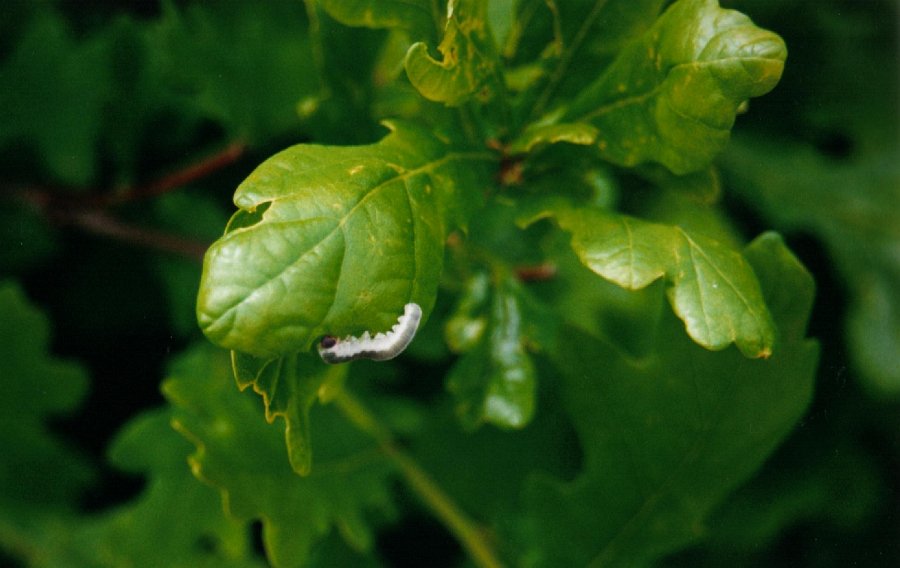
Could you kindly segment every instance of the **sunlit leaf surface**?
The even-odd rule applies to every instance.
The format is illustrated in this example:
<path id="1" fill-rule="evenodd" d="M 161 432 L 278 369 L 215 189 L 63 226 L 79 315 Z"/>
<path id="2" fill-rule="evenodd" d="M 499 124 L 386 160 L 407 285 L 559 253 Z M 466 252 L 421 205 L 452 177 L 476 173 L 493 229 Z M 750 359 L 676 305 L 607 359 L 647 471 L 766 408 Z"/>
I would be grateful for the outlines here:
<path id="1" fill-rule="evenodd" d="M 583 263 L 596 273 L 623 287 L 635 290 L 643 288 L 661 277 L 668 283 L 668 296 L 675 312 L 684 322 L 689 335 L 700 344 L 710 349 L 723 349 L 733 342 L 749 357 L 766 357 L 771 354 L 774 337 L 774 327 L 752 268 L 738 251 L 725 244 L 690 232 L 680 227 L 653 223 L 596 209 L 573 209 L 566 206 L 550 207 L 536 213 L 532 219 L 547 216 L 556 219 L 561 228 L 572 234 L 572 247 Z"/>
<path id="2" fill-rule="evenodd" d="M 456 151 L 421 128 L 399 123 L 379 144 L 357 147 L 296 146 L 277 154 L 258 167 L 238 189 L 233 200 L 239 208 L 225 234 L 207 251 L 197 308 L 201 328 L 212 341 L 223 347 L 267 358 L 310 349 L 314 341 L 326 334 L 338 336 L 390 329 L 406 303 L 415 302 L 427 310 L 433 304 L 443 259 L 444 240 L 449 229 L 463 223 L 469 209 L 478 201 L 478 179 L 472 175 L 490 154 Z"/>
<path id="3" fill-rule="evenodd" d="M 763 95 L 774 87 L 780 78 L 787 53 L 784 43 L 776 34 L 756 27 L 748 17 L 736 11 L 720 9 L 716 0 L 682 0 L 672 5 L 639 40 L 631 43 L 620 52 L 611 66 L 591 85 L 580 94 L 566 111 L 563 120 L 589 122 L 598 128 L 597 146 L 604 157 L 618 164 L 632 166 L 648 161 L 660 162 L 679 175 L 706 167 L 727 141 L 739 107 L 749 98 Z"/>

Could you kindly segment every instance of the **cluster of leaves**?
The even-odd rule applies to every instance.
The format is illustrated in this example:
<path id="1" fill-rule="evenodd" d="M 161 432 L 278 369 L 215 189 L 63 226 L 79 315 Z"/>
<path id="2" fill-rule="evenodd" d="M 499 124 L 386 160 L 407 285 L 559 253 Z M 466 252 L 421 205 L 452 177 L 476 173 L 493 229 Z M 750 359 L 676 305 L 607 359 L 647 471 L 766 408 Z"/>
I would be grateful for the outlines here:
<path id="1" fill-rule="evenodd" d="M 0 46 L 0 155 L 10 158 L 14 199 L 0 202 L 1 274 L 19 276 L 28 291 L 48 304 L 63 336 L 89 336 L 101 361 L 114 338 L 143 325 L 185 350 L 166 364 L 162 406 L 141 400 L 106 452 L 111 466 L 147 478 L 138 496 L 91 513 L 80 500 L 108 472 L 52 425 L 60 414 L 119 404 L 99 375 L 89 396 L 87 370 L 51 355 L 48 322 L 12 281 L 0 285 L 0 378 L 8 395 L 2 400 L 0 548 L 28 566 L 263 566 L 326 566 L 395 563 L 458 564 L 461 551 L 436 547 L 413 528 L 422 514 L 434 517 L 477 565 L 581 566 L 800 564 L 777 549 L 779 534 L 808 522 L 806 546 L 824 530 L 863 534 L 871 555 L 890 565 L 900 554 L 879 496 L 891 491 L 889 465 L 900 447 L 879 447 L 881 462 L 859 446 L 862 436 L 896 440 L 898 321 L 897 208 L 896 119 L 842 124 L 852 109 L 892 111 L 870 105 L 871 92 L 896 93 L 896 83 L 863 66 L 887 46 L 860 40 L 827 55 L 788 40 L 794 59 L 830 78 L 854 65 L 877 89 L 849 92 L 826 84 L 801 115 L 779 121 L 779 83 L 788 55 L 782 38 L 714 0 L 476 1 L 283 0 L 215 7 L 164 3 L 157 15 L 100 18 L 41 4 L 11 3 Z M 861 385 L 886 402 L 861 418 L 856 387 L 845 398 L 832 379 L 840 357 L 826 350 L 818 399 L 809 412 L 820 348 L 806 336 L 815 288 L 812 277 L 776 233 L 764 233 L 746 243 L 721 194 L 780 229 L 809 231 L 827 247 L 835 268 L 817 276 L 846 283 L 849 347 Z M 303 137 L 312 141 L 276 152 L 253 170 L 232 195 L 237 211 L 226 221 L 230 179 L 161 196 L 127 190 L 177 156 L 239 141 L 260 159 Z M 396 362 L 326 366 L 314 352 L 320 337 L 389 329 L 408 301 L 422 305 L 426 319 L 410 349 Z M 135 234 L 102 225 L 114 216 L 153 228 L 132 241 L 160 245 L 160 235 L 212 241 L 202 265 L 171 255 L 113 250 L 56 226 L 67 221 L 114 236 Z M 865 39 L 889 3 L 854 8 L 850 25 L 836 22 L 836 5 L 798 26 L 829 37 Z M 777 23 L 801 2 L 748 2 L 747 11 Z M 66 255 L 76 255 L 80 277 L 51 278 Z M 841 346 L 839 327 L 818 327 L 827 350 Z M 733 126 L 751 98 L 748 129 L 729 144 Z M 119 384 L 142 380 L 133 360 L 112 380 Z M 825 143 L 838 135 L 850 148 L 839 162 Z M 822 137 L 800 141 L 789 133 L 807 125 Z M 835 552 L 816 550 L 809 563 L 837 562 Z M 140 305 L 167 313 L 154 324 Z"/>

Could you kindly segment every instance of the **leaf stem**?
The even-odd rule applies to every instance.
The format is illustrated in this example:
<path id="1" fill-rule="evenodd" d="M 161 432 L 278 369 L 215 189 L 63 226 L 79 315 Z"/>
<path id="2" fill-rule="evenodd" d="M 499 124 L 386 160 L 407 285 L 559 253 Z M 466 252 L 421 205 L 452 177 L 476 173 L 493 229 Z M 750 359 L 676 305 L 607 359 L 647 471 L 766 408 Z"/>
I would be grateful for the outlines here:
<path id="1" fill-rule="evenodd" d="M 564 77 L 575 54 L 587 36 L 588 32 L 593 25 L 608 0 L 596 0 L 593 7 L 574 36 L 571 44 L 564 49 L 559 61 L 543 91 L 531 110 L 530 117 L 537 117 L 544 109 L 556 91 Z M 548 2 L 548 7 L 555 11 L 555 3 Z"/>
<path id="2" fill-rule="evenodd" d="M 64 214 L 56 213 L 55 216 L 60 224 L 70 224 L 90 233 L 111 238 L 123 242 L 146 248 L 153 249 L 173 254 L 197 261 L 202 261 L 209 243 L 192 240 L 181 236 L 143 227 L 127 224 L 100 210 L 76 210 Z"/>
<path id="3" fill-rule="evenodd" d="M 486 531 L 464 513 L 459 507 L 418 464 L 411 456 L 398 447 L 389 429 L 383 424 L 357 399 L 344 389 L 333 401 L 345 416 L 358 428 L 375 439 L 381 449 L 398 467 L 411 489 L 417 494 L 458 540 L 478 566 L 485 568 L 499 568 L 504 565 L 497 557 L 486 537 Z"/>

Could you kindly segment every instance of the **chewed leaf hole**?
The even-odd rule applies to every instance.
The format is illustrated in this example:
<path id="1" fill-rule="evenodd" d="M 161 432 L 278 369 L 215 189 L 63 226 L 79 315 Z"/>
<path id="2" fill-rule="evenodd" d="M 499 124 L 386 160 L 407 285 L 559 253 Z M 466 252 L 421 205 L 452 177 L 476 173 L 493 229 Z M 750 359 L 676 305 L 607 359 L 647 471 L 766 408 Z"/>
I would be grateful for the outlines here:
<path id="1" fill-rule="evenodd" d="M 225 232 L 228 233 L 237 229 L 249 227 L 259 223 L 263 218 L 265 213 L 271 205 L 271 201 L 258 205 L 253 211 L 240 209 L 233 215 L 228 224 Z"/>

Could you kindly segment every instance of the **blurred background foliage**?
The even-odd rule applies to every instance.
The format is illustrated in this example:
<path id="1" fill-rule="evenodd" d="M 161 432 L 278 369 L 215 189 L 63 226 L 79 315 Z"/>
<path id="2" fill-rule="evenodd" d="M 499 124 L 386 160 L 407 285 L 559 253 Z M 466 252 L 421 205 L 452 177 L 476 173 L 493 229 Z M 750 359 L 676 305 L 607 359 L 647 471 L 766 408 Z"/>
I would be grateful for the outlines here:
<path id="1" fill-rule="evenodd" d="M 38 565 L 85 565 L 67 553 L 96 544 L 114 550 L 129 527 L 176 505 L 165 496 L 187 495 L 211 515 L 199 530 L 220 565 L 255 565 L 253 545 L 219 550 L 236 526 L 220 515 L 215 492 L 192 481 L 186 469 L 172 470 L 191 450 L 167 425 L 163 409 L 129 423 L 140 412 L 163 405 L 158 389 L 170 356 L 198 338 L 193 309 L 200 268 L 195 257 L 220 233 L 230 213 L 233 188 L 250 169 L 283 146 L 305 140 L 345 144 L 376 140 L 380 116 L 417 113 L 420 108 L 387 80 L 400 72 L 386 64 L 395 48 L 381 32 L 341 27 L 294 0 L 263 2 L 64 2 L 8 0 L 0 8 L 0 239 L 0 295 L 10 308 L 2 313 L 2 416 L 14 416 L 20 400 L 52 394 L 33 408 L 40 422 L 4 426 L 1 444 L 0 532 L 1 564 L 20 555 L 38 515 L 52 515 L 56 522 L 40 524 L 44 542 L 66 542 L 73 522 L 94 540 L 46 551 Z M 814 274 L 818 289 L 810 332 L 823 345 L 814 403 L 798 428 L 756 477 L 714 514 L 706 541 L 665 561 L 672 566 L 900 566 L 900 66 L 896 0 L 735 0 L 723 2 L 784 37 L 790 54 L 781 84 L 738 120 L 733 140 L 720 162 L 727 208 L 747 236 L 777 228 Z M 452 549 L 443 531 L 411 515 L 405 532 L 388 528 L 378 538 L 378 549 L 389 562 L 397 547 Z M 222 166 L 161 197 L 154 180 L 213 155 Z M 22 491 L 20 464 L 52 464 L 54 475 Z M 315 552 L 331 559 L 353 554 L 331 538 Z M 41 385 L 66 376 L 69 392 Z M 191 566 L 191 554 L 183 553 L 178 561 Z M 176 565 L 173 555 L 156 565 Z"/>

